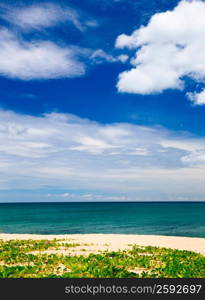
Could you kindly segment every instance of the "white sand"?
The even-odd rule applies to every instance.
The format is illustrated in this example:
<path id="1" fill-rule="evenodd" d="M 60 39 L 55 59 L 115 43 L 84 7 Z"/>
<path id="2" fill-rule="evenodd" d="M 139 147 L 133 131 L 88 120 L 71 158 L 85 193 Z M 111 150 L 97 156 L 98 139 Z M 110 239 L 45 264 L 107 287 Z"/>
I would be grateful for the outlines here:
<path id="1" fill-rule="evenodd" d="M 113 251 L 121 250 L 130 248 L 134 244 L 142 246 L 155 246 L 176 249 L 194 251 L 205 255 L 205 238 L 178 237 L 172 236 L 143 235 L 132 235 L 110 234 L 85 234 L 63 235 L 46 235 L 24 234 L 4 234 L 0 234 L 0 239 L 5 241 L 13 239 L 32 239 L 37 240 L 42 239 L 46 239 L 50 240 L 55 238 L 58 239 L 63 239 L 70 243 L 78 243 L 82 245 L 69 250 L 75 252 L 72 254 L 83 254 L 80 252 L 88 253 L 92 252 L 93 253 L 100 251 L 108 250 Z M 58 250 L 63 254 L 68 254 L 68 250 L 64 251 L 65 250 Z M 49 250 L 48 249 L 49 253 L 53 250 Z"/>

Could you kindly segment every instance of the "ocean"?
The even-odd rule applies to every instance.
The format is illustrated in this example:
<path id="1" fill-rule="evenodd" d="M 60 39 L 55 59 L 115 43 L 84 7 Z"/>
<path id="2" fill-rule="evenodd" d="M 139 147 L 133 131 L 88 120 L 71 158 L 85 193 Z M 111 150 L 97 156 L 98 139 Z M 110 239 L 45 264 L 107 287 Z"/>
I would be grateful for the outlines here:
<path id="1" fill-rule="evenodd" d="M 95 233 L 137 234 L 148 234 L 174 236 L 205 237 L 205 202 L 176 202 L 172 203 L 166 202 L 136 202 L 98 203 L 20 203 L 0 204 L 0 233 L 22 233 L 45 234 L 72 234 Z"/>

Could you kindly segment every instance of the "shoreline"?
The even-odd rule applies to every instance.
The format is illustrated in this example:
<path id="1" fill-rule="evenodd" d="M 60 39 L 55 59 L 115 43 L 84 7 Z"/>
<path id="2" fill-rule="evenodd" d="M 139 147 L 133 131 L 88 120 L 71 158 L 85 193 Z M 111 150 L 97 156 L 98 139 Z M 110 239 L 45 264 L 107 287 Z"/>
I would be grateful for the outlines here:
<path id="1" fill-rule="evenodd" d="M 191 237 L 168 236 L 156 235 L 149 235 L 117 234 L 75 234 L 53 235 L 24 234 L 14 234 L 0 233 L 0 240 L 6 241 L 13 240 L 25 240 L 29 239 L 38 240 L 47 240 L 58 239 L 72 242 L 81 244 L 85 246 L 87 253 L 96 253 L 100 251 L 113 251 L 124 250 L 128 249 L 134 245 L 145 246 L 151 246 L 174 249 L 191 251 L 199 253 L 205 256 L 205 238 Z M 75 250 L 78 252 L 78 249 Z"/>

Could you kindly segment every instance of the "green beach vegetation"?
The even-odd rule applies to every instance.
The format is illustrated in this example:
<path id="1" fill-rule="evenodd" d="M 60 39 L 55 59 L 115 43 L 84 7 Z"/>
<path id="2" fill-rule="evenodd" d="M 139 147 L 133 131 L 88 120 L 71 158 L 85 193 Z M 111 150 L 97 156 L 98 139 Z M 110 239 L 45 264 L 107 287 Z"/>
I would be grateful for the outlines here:
<path id="1" fill-rule="evenodd" d="M 109 251 L 100 252 L 95 254 L 91 253 L 83 255 L 74 255 L 75 251 L 71 254 L 66 254 L 70 249 L 74 250 L 80 246 L 83 248 L 83 244 L 75 244 L 69 241 L 56 240 L 14 240 L 6 241 L 0 240 L 0 278 L 41 278 L 43 277 L 64 278 L 68 277 L 73 278 L 128 278 L 137 277 L 150 278 L 169 277 L 173 278 L 177 277 L 180 278 L 205 277 L 205 256 L 194 252 L 154 247 L 143 247 L 136 245 L 127 250 L 113 252 Z M 63 248 L 65 253 L 60 253 Z"/>

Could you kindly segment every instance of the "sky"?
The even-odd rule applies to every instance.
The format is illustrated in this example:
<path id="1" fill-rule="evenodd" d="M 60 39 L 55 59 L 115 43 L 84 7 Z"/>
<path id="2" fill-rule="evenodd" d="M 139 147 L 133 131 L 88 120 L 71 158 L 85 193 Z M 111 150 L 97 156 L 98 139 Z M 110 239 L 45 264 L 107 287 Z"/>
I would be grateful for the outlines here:
<path id="1" fill-rule="evenodd" d="M 85 201 L 203 201 L 205 193 L 205 137 L 204 133 L 205 103 L 205 1 L 199 0 L 151 0 L 127 0 L 13 1 L 7 0 L 0 3 L 0 202 Z"/>

